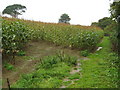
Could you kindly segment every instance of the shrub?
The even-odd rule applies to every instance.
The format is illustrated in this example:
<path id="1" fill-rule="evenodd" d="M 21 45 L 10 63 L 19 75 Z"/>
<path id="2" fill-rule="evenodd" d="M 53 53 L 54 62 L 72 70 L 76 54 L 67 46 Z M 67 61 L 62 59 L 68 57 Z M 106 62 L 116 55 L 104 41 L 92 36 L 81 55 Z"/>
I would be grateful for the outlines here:
<path id="1" fill-rule="evenodd" d="M 26 42 L 29 40 L 30 34 L 28 30 L 24 24 L 18 21 L 10 21 L 4 20 L 2 24 L 2 47 L 4 51 L 4 53 L 12 53 L 17 52 L 17 51 L 22 49 Z"/>
<path id="2" fill-rule="evenodd" d="M 112 24 L 108 26 L 107 26 L 104 31 L 106 31 L 104 32 L 110 36 L 110 38 L 113 48 L 113 50 L 118 50 L 118 41 L 117 37 L 118 33 L 117 31 L 118 27 L 117 24 Z"/>
<path id="3" fill-rule="evenodd" d="M 6 63 L 4 64 L 4 68 L 6 68 L 8 70 L 13 70 L 14 68 L 14 66 L 8 63 Z"/>
<path id="4" fill-rule="evenodd" d="M 86 57 L 87 56 L 88 56 L 90 52 L 87 50 L 82 51 L 80 53 L 81 55 Z"/>
<path id="5" fill-rule="evenodd" d="M 72 65 L 76 65 L 77 61 L 77 59 L 78 58 L 74 57 L 64 54 L 60 55 L 62 54 L 57 54 L 59 55 L 52 56 L 48 56 L 44 58 L 43 57 L 42 63 L 42 67 L 47 69 L 55 67 L 56 65 L 57 64 L 61 62 L 64 62 L 70 66 Z"/>

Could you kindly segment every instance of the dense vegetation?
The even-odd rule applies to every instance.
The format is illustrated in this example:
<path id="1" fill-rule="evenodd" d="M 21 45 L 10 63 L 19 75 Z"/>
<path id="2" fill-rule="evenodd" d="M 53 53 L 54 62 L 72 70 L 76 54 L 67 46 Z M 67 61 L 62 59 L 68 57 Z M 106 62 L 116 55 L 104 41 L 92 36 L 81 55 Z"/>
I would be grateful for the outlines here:
<path id="1" fill-rule="evenodd" d="M 69 74 L 71 67 L 76 65 L 77 58 L 75 57 L 70 56 L 65 54 L 59 53 L 58 54 L 51 56 L 47 56 L 41 59 L 41 63 L 39 64 L 38 65 L 35 72 L 31 73 L 26 75 L 27 74 L 22 75 L 21 79 L 13 85 L 11 86 L 14 88 L 18 88 L 16 87 L 23 88 L 59 88 L 62 84 L 62 79 L 66 77 L 67 76 L 69 76 Z"/>
<path id="2" fill-rule="evenodd" d="M 119 86 L 119 81 L 118 79 L 119 75 L 118 71 L 119 67 L 119 59 L 116 53 L 112 52 L 111 47 L 111 43 L 109 37 L 104 37 L 101 43 L 98 44 L 99 47 L 103 47 L 103 49 L 99 51 L 95 52 L 97 53 L 91 53 L 88 57 L 91 59 L 89 60 L 81 60 L 82 67 L 81 65 L 82 71 L 81 70 L 82 76 L 80 79 L 81 80 L 76 81 L 74 85 L 69 86 L 69 88 L 80 88 L 78 87 L 87 88 L 92 88 L 90 87 L 95 88 L 118 88 Z"/>
<path id="3" fill-rule="evenodd" d="M 3 43 L 3 47 L 1 47 L 5 49 L 3 50 L 8 50 L 5 52 L 8 52 L 21 49 L 26 42 L 28 41 L 29 37 L 30 36 L 29 31 L 25 26 L 23 23 L 16 21 L 11 22 L 11 21 L 4 20 L 2 24 L 2 28 L 3 32 L 2 31 L 3 36 L 2 43 Z"/>
<path id="4" fill-rule="evenodd" d="M 3 46 L 2 48 L 4 49 L 5 53 L 11 52 L 13 53 L 21 49 L 28 40 L 43 40 L 47 41 L 52 42 L 57 45 L 62 45 L 62 46 L 74 48 L 81 49 L 93 50 L 100 41 L 101 40 L 103 36 L 103 32 L 100 28 L 94 27 L 87 27 L 70 25 L 58 24 L 49 24 L 36 22 L 20 20 L 8 19 L 4 19 L 3 22 L 2 26 L 3 30 Z"/>
<path id="5" fill-rule="evenodd" d="M 104 30 L 106 27 L 116 22 L 114 20 L 113 21 L 111 17 L 105 17 L 103 18 L 98 20 L 98 22 L 94 22 L 90 25 L 93 26 L 97 26 Z"/>
<path id="6" fill-rule="evenodd" d="M 117 23 L 113 23 L 115 24 L 112 24 L 108 26 L 104 29 L 105 33 L 107 33 L 110 37 L 110 38 L 112 45 L 112 49 L 115 51 L 117 51 L 118 47 L 118 41 L 117 37 L 118 33 L 117 31 L 118 27 Z"/>
<path id="7" fill-rule="evenodd" d="M 21 20 L 15 19 L 4 18 L 2 26 L 3 30 L 3 44 L 2 49 L 3 47 L 3 53 L 9 54 L 13 54 L 18 52 L 21 51 L 25 44 L 31 40 L 40 40 L 52 42 L 52 43 L 66 47 L 74 48 L 83 50 L 87 50 L 91 51 L 92 50 L 96 47 L 101 47 L 105 48 L 101 51 L 96 53 L 91 54 L 87 54 L 90 52 L 85 51 L 81 52 L 83 56 L 87 56 L 91 59 L 87 61 L 83 60 L 79 62 L 82 63 L 81 69 L 82 68 L 81 74 L 84 75 L 82 76 L 81 77 L 80 73 L 75 73 L 77 74 L 71 75 L 69 74 L 72 67 L 76 65 L 77 63 L 77 58 L 75 57 L 64 54 L 59 53 L 55 55 L 45 57 L 40 59 L 41 63 L 38 64 L 35 71 L 29 74 L 22 75 L 20 79 L 16 83 L 11 86 L 14 88 L 18 87 L 25 88 L 58 88 L 63 85 L 67 85 L 71 83 L 70 81 L 63 82 L 63 78 L 67 77 L 71 79 L 81 79 L 68 86 L 70 88 L 76 87 L 80 87 L 84 88 L 87 87 L 92 88 L 90 87 L 99 88 L 103 88 L 101 87 L 108 88 L 112 87 L 116 88 L 118 83 L 117 77 L 118 73 L 117 74 L 118 66 L 118 59 L 117 54 L 113 53 L 111 53 L 110 46 L 109 38 L 105 37 L 101 43 L 102 44 L 99 44 L 103 37 L 103 30 L 97 27 L 79 26 L 70 25 L 62 24 L 54 24 L 37 22 L 25 20 Z M 111 40 L 115 40 L 112 37 L 113 33 L 116 28 L 114 24 L 111 29 L 109 25 L 108 28 L 107 26 L 105 32 L 110 34 L 110 36 Z M 103 85 L 103 77 L 105 81 L 106 80 Z M 107 31 L 107 30 L 111 30 L 111 33 Z"/>
<path id="8" fill-rule="evenodd" d="M 39 61 L 42 63 L 37 64 L 35 71 L 26 75 L 22 75 L 20 79 L 15 83 L 11 86 L 14 88 L 59 88 L 63 85 L 67 85 L 68 88 L 80 88 L 78 87 L 85 88 L 115 88 L 119 87 L 118 72 L 119 62 L 117 53 L 113 52 L 112 53 L 111 47 L 112 49 L 117 51 L 118 47 L 118 38 L 117 40 L 118 31 L 117 33 L 118 27 L 116 21 L 111 18 L 107 17 L 100 19 L 98 23 L 93 23 L 93 26 L 84 26 L 76 25 L 45 23 L 39 22 L 26 20 L 3 18 L 3 22 L 2 27 L 3 31 L 2 44 L 3 54 L 12 54 L 13 56 L 18 53 L 24 48 L 25 44 L 31 40 L 32 41 L 44 41 L 51 42 L 57 46 L 62 46 L 68 48 L 80 50 L 80 55 L 87 56 L 89 60 L 82 60 L 78 62 L 82 64 L 81 67 L 81 71 L 78 73 L 71 75 L 70 72 L 71 68 L 72 68 L 78 64 L 77 59 L 78 61 L 77 57 L 71 56 L 65 54 L 59 53 L 54 55 L 42 57 Z M 103 47 L 103 49 L 94 53 L 88 53 L 93 50 L 97 48 L 95 47 Z M 67 77 L 72 80 L 77 79 L 79 79 L 73 83 L 71 82 L 73 81 L 65 81 L 64 83 L 63 79 Z M 12 67 L 15 67 L 10 64 L 5 64 L 4 67 L 9 69 L 10 71 Z M 99 28 L 95 26 L 99 26 L 101 28 Z M 103 35 L 107 35 L 107 37 L 105 36 Z M 114 6 L 111 5 L 113 8 Z"/>
<path id="9" fill-rule="evenodd" d="M 96 52 L 89 55 L 89 60 L 82 60 L 78 61 L 81 63 L 81 71 L 74 74 L 70 74 L 70 71 L 73 66 L 76 66 L 77 62 L 77 58 L 72 56 L 67 55 L 62 52 L 50 56 L 46 56 L 40 59 L 41 63 L 36 66 L 36 70 L 33 72 L 26 75 L 27 74 L 23 74 L 20 79 L 15 83 L 12 86 L 12 88 L 18 88 L 16 87 L 25 88 L 60 88 L 60 86 L 65 85 L 67 85 L 67 88 L 117 88 L 119 84 L 118 81 L 118 68 L 119 62 L 118 58 L 116 54 L 112 52 L 110 48 L 111 46 L 110 42 L 109 37 L 104 37 L 101 43 L 98 44 L 98 46 L 102 46 L 104 48 L 101 50 Z M 66 77 L 69 78 L 71 81 L 64 81 L 62 80 Z M 74 81 L 75 79 L 79 79 L 76 81 L 73 82 L 75 83 L 71 84 L 70 84 L 73 79 Z"/>
<path id="10" fill-rule="evenodd" d="M 120 17 L 118 21 L 118 17 L 120 16 L 120 1 L 118 1 L 120 0 L 116 1 L 112 3 L 111 2 L 110 9 L 111 10 L 109 10 L 111 14 L 111 16 L 109 17 L 105 17 L 99 20 L 97 21 L 99 22 L 94 22 L 90 25 L 93 26 L 97 26 L 103 29 L 104 30 L 104 34 L 107 35 L 111 36 L 110 37 L 111 43 L 112 41 L 113 50 L 118 52 L 119 51 L 120 51 L 118 47 L 118 45 L 120 41 Z"/>
<path id="11" fill-rule="evenodd" d="M 62 86 L 68 88 L 118 88 L 120 84 L 119 75 L 118 76 L 119 64 L 120 64 L 118 56 L 117 51 L 119 51 L 118 43 L 120 42 L 120 20 L 117 19 L 120 15 L 120 1 L 118 2 L 113 2 L 110 7 L 111 17 L 105 17 L 101 19 L 97 22 L 93 22 L 90 26 L 70 25 L 69 22 L 72 19 L 66 14 L 62 14 L 59 20 L 59 23 L 46 23 L 34 21 L 18 19 L 14 19 L 18 16 L 25 12 L 26 7 L 19 4 L 10 5 L 3 10 L 2 14 L 8 14 L 15 18 L 5 18 L 4 16 L 2 20 L 0 17 L 0 26 L 2 21 L 2 27 L 0 27 L 0 47 L 2 46 L 1 52 L 3 53 L 3 57 L 8 57 L 13 56 L 13 59 L 10 60 L 14 61 L 17 58 L 23 62 L 24 64 L 22 68 L 18 68 L 10 62 L 3 58 L 4 63 L 2 67 L 9 71 L 12 71 L 16 73 L 20 69 L 20 76 L 19 80 L 12 84 L 10 88 L 59 88 Z M 53 54 L 53 53 L 48 56 L 44 56 L 47 54 L 42 55 L 43 52 L 44 51 L 48 52 L 49 51 L 45 44 L 45 49 L 36 48 L 35 56 L 26 55 L 24 49 L 27 43 L 34 43 L 36 41 L 46 42 L 51 44 L 55 47 L 61 47 L 60 49 L 71 49 L 79 52 L 75 56 L 71 56 L 71 53 L 58 52 L 59 53 Z M 25 69 L 25 73 L 27 73 L 25 66 L 28 65 L 30 68 L 30 65 L 36 66 L 32 68 L 31 73 L 25 74 L 21 74 L 22 70 Z M 30 64 L 34 61 L 36 61 L 35 64 Z M 36 52 L 41 55 L 36 56 Z M 42 51 L 42 52 L 38 52 L 38 49 Z M 26 64 L 24 61 L 30 62 Z M 28 46 L 32 47 L 32 45 L 30 44 Z M 1 84 L 1 77 L 0 79 L 0 86 Z M 7 83 L 10 84 L 8 79 Z M 20 14 L 19 10 L 22 10 Z M 5 80 L 2 81 L 5 83 Z M 40 47 L 39 45 L 36 46 Z M 57 48 L 55 50 L 57 51 Z M 2 43 L 1 41 L 2 38 Z"/>

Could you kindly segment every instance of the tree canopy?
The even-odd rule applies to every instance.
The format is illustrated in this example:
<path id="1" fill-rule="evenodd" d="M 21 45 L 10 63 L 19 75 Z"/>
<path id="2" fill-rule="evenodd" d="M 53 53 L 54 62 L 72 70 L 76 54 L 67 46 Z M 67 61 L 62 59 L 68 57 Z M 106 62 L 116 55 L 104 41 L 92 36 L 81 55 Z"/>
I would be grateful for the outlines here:
<path id="1" fill-rule="evenodd" d="M 59 23 L 65 23 L 69 24 L 69 22 L 71 19 L 68 14 L 64 13 L 65 14 L 62 14 L 59 20 Z"/>
<path id="2" fill-rule="evenodd" d="M 120 16 L 120 1 L 116 2 L 113 2 L 110 6 L 111 17 L 117 19 L 118 16 Z"/>
<path id="3" fill-rule="evenodd" d="M 112 20 L 113 19 L 109 17 L 105 17 L 101 19 L 100 18 L 98 22 L 94 22 L 90 25 L 95 26 L 97 26 L 101 28 L 102 29 L 103 29 L 107 26 L 115 22 L 116 21 Z"/>
<path id="4" fill-rule="evenodd" d="M 2 13 L 2 14 L 6 14 L 11 15 L 11 16 L 16 18 L 17 17 L 19 16 L 17 15 L 23 15 L 21 14 L 25 12 L 25 9 L 28 9 L 26 7 L 20 4 L 12 4 L 14 5 L 10 5 L 5 8 Z"/>

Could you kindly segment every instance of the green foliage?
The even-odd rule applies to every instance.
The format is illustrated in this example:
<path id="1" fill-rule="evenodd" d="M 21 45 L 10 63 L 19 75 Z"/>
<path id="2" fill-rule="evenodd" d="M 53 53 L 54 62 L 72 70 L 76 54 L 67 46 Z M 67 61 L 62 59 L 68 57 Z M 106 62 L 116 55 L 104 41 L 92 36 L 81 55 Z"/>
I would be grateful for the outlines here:
<path id="1" fill-rule="evenodd" d="M 69 14 L 62 14 L 59 20 L 59 23 L 68 23 L 69 25 L 69 21 L 72 19 L 67 15 Z"/>
<path id="2" fill-rule="evenodd" d="M 87 50 L 83 50 L 85 51 L 81 51 L 80 54 L 80 55 L 85 56 L 85 57 L 89 55 L 90 52 Z"/>
<path id="3" fill-rule="evenodd" d="M 69 64 L 68 62 L 67 64 L 68 60 L 66 63 L 66 59 L 70 58 L 69 59 L 69 62 L 71 62 L 72 59 L 76 59 L 72 61 L 76 61 L 77 59 L 70 56 L 65 56 L 61 55 L 60 57 L 57 53 L 57 55 L 55 55 L 47 57 L 47 56 L 42 59 L 42 63 L 37 66 L 36 71 L 33 72 L 29 74 L 23 74 L 20 79 L 21 80 L 18 80 L 14 85 L 13 83 L 12 88 L 59 88 L 62 84 L 62 79 L 68 76 L 69 76 L 70 71 L 71 67 Z M 72 65 L 74 63 L 70 63 Z"/>
<path id="4" fill-rule="evenodd" d="M 1 85 L 2 87 L 2 82 L 3 82 L 2 78 L 0 78 L 0 89 L 2 88 Z"/>
<path id="5" fill-rule="evenodd" d="M 113 24 L 111 24 L 107 26 L 104 30 L 105 32 L 103 33 L 109 34 L 109 36 L 113 35 L 114 31 L 115 33 L 117 29 L 117 24 L 115 23 Z"/>
<path id="6" fill-rule="evenodd" d="M 67 85 L 71 84 L 71 81 L 66 81 L 62 83 L 64 84 L 63 85 L 67 86 Z"/>
<path id="7" fill-rule="evenodd" d="M 115 20 L 114 20 L 110 17 L 105 17 L 101 19 L 97 22 L 92 23 L 92 26 L 97 26 L 102 28 L 103 30 L 104 28 L 104 35 L 109 36 L 110 36 L 110 39 L 112 43 L 113 47 L 112 47 L 114 51 L 115 49 L 115 52 L 118 48 L 118 37 L 117 39 L 118 31 L 118 26 Z M 112 8 L 112 7 L 111 6 L 111 8 Z"/>
<path id="8" fill-rule="evenodd" d="M 111 49 L 111 44 L 109 40 L 109 37 L 104 37 L 103 41 L 99 44 L 99 45 L 104 48 L 98 52 L 94 53 L 89 55 L 89 60 L 80 60 L 81 64 L 82 71 L 81 69 L 82 78 L 81 76 L 80 79 L 81 80 L 76 81 L 75 84 L 70 85 L 72 86 L 66 87 L 69 88 L 80 88 L 78 87 L 85 88 L 118 88 L 118 80 L 119 82 L 118 77 L 118 66 L 119 62 L 118 64 L 119 58 L 118 60 L 118 55 L 114 53 L 111 53 L 110 47 Z"/>
<path id="9" fill-rule="evenodd" d="M 91 26 L 97 26 L 98 28 L 98 22 L 93 22 L 92 21 Z"/>
<path id="10" fill-rule="evenodd" d="M 48 69 L 55 67 L 57 66 L 55 65 L 61 62 L 64 62 L 68 64 L 69 66 L 72 65 L 76 65 L 77 61 L 77 58 L 75 57 L 69 56 L 65 54 L 61 55 L 63 54 L 58 54 L 54 56 L 50 56 L 43 58 L 42 63 L 42 67 Z"/>
<path id="11" fill-rule="evenodd" d="M 113 20 L 111 19 L 113 18 L 105 17 L 101 19 L 97 22 L 94 22 L 90 25 L 95 26 L 97 26 L 104 30 L 104 28 L 105 28 L 110 25 L 116 22 Z"/>
<path id="12" fill-rule="evenodd" d="M 25 55 L 25 51 L 20 50 L 21 51 L 17 52 L 17 55 L 20 56 L 24 56 Z"/>
<path id="13" fill-rule="evenodd" d="M 24 24 L 18 21 L 11 21 L 13 22 L 4 20 L 2 24 L 2 44 L 3 46 L 2 47 L 4 51 L 4 53 L 13 53 L 18 51 L 22 49 L 22 48 L 28 40 L 30 36 L 30 32 L 29 34 L 28 30 Z"/>
<path id="14" fill-rule="evenodd" d="M 2 13 L 3 14 L 7 14 L 11 15 L 11 16 L 16 18 L 18 15 L 23 15 L 21 14 L 26 11 L 23 9 L 26 9 L 26 7 L 19 4 L 12 4 L 14 5 L 10 5 L 5 8 Z M 20 10 L 21 10 L 21 11 L 20 12 Z"/>
<path id="15" fill-rule="evenodd" d="M 47 24 L 44 26 L 44 30 L 41 25 L 39 28 L 39 30 L 31 30 L 33 31 L 32 36 L 39 40 L 39 39 L 52 42 L 56 44 L 56 45 L 60 45 L 68 47 L 76 48 L 81 49 L 88 49 L 92 50 L 96 45 L 101 40 L 103 36 L 103 32 L 100 28 L 100 30 L 96 28 L 92 28 L 92 29 L 87 28 L 87 31 L 86 29 L 82 29 L 79 27 L 72 26 L 68 25 L 69 26 L 63 25 L 53 25 L 55 26 Z"/>
<path id="16" fill-rule="evenodd" d="M 117 24 L 112 24 L 108 26 L 107 26 L 104 31 L 106 31 L 104 32 L 110 36 L 110 38 L 111 42 L 113 47 L 112 46 L 113 50 L 117 51 L 118 49 L 118 38 L 117 40 L 118 30 L 117 32 L 118 27 Z"/>
<path id="17" fill-rule="evenodd" d="M 95 46 L 96 48 L 97 43 L 99 43 L 103 36 L 103 31 L 100 29 L 96 27 L 86 27 L 70 25 L 57 24 L 51 24 L 41 23 L 29 21 L 30 22 L 23 20 L 24 21 L 20 20 L 18 21 L 16 20 L 4 20 L 2 25 L 3 33 L 3 49 L 7 51 L 4 52 L 12 52 L 17 50 L 21 50 L 21 49 L 29 39 L 34 40 L 43 40 L 47 41 L 52 42 L 57 45 L 59 45 L 67 47 L 76 48 L 85 50 L 86 49 L 90 50 L 94 49 Z"/>
<path id="18" fill-rule="evenodd" d="M 120 63 L 119 59 L 118 54 L 114 53 L 110 53 L 106 59 L 108 60 L 108 66 L 111 68 L 109 72 L 109 77 L 113 78 L 112 79 L 112 82 L 117 85 L 115 86 L 118 87 L 120 83 L 120 80 L 118 79 L 119 77 L 119 71 L 118 73 Z"/>
<path id="19" fill-rule="evenodd" d="M 118 2 L 113 2 L 110 6 L 111 17 L 117 19 L 117 18 L 120 14 L 120 1 Z"/>
<path id="20" fill-rule="evenodd" d="M 100 19 L 98 23 L 100 23 L 97 25 L 103 29 L 107 26 L 115 22 L 110 18 L 108 17 L 103 17 L 105 18 Z"/>
<path id="21" fill-rule="evenodd" d="M 71 80 L 76 79 L 80 79 L 81 75 L 80 77 L 80 74 L 76 73 L 77 74 L 72 74 L 67 78 Z"/>
<path id="22" fill-rule="evenodd" d="M 6 68 L 8 70 L 13 70 L 14 68 L 14 66 L 8 63 L 4 63 L 4 68 Z"/>
<path id="23" fill-rule="evenodd" d="M 119 52 L 119 48 L 118 44 L 120 41 L 120 19 L 118 20 L 119 15 L 120 17 L 120 1 L 115 1 L 117 2 L 113 2 L 110 6 L 111 17 L 117 21 L 118 21 L 118 24 L 117 24 L 111 28 L 113 31 L 111 36 L 111 40 L 113 45 L 113 49 L 117 51 L 118 52 Z"/>

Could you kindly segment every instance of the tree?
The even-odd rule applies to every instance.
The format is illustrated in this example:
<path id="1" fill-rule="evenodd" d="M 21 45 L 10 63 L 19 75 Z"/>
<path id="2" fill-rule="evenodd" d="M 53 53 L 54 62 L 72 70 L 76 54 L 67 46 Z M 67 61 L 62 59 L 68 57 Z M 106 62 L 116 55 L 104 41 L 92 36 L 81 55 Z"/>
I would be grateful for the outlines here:
<path id="1" fill-rule="evenodd" d="M 66 13 L 62 14 L 59 20 L 59 23 L 65 23 L 69 24 L 69 21 L 72 19 L 67 15 L 69 14 L 64 14 Z"/>
<path id="2" fill-rule="evenodd" d="M 91 26 L 98 26 L 98 22 L 92 22 Z"/>
<path id="3" fill-rule="evenodd" d="M 116 25 L 110 27 L 110 29 L 112 29 L 111 33 L 112 31 L 112 33 L 110 38 L 113 46 L 114 46 L 114 48 L 117 52 L 119 56 L 120 54 L 120 47 L 119 49 L 120 41 L 120 0 L 114 0 L 114 1 L 110 6 L 110 8 L 111 18 L 115 19 L 116 23 Z M 119 16 L 119 21 L 118 19 Z M 108 27 L 107 29 L 109 29 Z M 119 80 L 119 82 L 120 82 L 120 81 Z"/>
<path id="4" fill-rule="evenodd" d="M 98 22 L 94 22 L 90 25 L 93 26 L 97 26 L 101 28 L 102 29 L 106 28 L 108 25 L 115 23 L 114 19 L 113 21 L 112 18 L 108 17 L 104 17 L 104 18 L 98 20 Z"/>
<path id="5" fill-rule="evenodd" d="M 23 15 L 21 14 L 25 12 L 25 9 L 28 9 L 24 6 L 19 4 L 12 4 L 14 5 L 10 5 L 5 8 L 2 13 L 3 14 L 7 14 L 12 16 L 13 17 L 17 18 L 19 14 L 20 15 Z"/>
<path id="6" fill-rule="evenodd" d="M 118 0 L 118 3 L 117 1 L 112 3 L 110 6 L 111 17 L 117 19 L 117 18 L 120 14 L 120 0 Z"/>
<path id="7" fill-rule="evenodd" d="M 114 21 L 114 20 L 111 19 L 113 18 L 105 17 L 101 19 L 97 22 L 100 24 L 97 25 L 103 29 L 107 26 L 115 22 Z"/>

